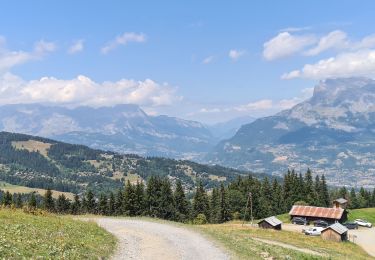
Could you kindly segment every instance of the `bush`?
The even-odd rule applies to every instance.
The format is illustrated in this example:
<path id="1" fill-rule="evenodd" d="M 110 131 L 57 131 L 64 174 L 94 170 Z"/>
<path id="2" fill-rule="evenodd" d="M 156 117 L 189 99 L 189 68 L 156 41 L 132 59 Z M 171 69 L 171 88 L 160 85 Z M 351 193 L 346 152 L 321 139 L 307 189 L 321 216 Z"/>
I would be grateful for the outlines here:
<path id="1" fill-rule="evenodd" d="M 241 214 L 237 211 L 232 214 L 232 219 L 236 220 L 240 220 L 241 218 Z"/>
<path id="2" fill-rule="evenodd" d="M 293 204 L 295 205 L 302 206 L 309 206 L 307 202 L 303 201 L 297 201 Z"/>
<path id="3" fill-rule="evenodd" d="M 207 219 L 205 215 L 203 214 L 198 214 L 196 218 L 193 220 L 193 224 L 198 225 L 202 225 L 207 223 Z"/>

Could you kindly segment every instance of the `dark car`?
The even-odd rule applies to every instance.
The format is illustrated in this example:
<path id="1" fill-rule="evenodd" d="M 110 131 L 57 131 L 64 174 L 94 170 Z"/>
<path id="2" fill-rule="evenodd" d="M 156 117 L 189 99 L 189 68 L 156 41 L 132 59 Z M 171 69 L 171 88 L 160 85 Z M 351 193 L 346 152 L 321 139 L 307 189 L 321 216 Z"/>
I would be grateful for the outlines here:
<path id="1" fill-rule="evenodd" d="M 292 218 L 292 222 L 293 224 L 302 225 L 308 225 L 309 223 L 306 219 L 299 217 L 294 217 Z"/>
<path id="2" fill-rule="evenodd" d="M 325 228 L 329 226 L 329 223 L 323 220 L 317 220 L 315 221 L 314 222 L 314 226 L 317 227 L 321 227 Z"/>
<path id="3" fill-rule="evenodd" d="M 343 224 L 343 225 L 349 229 L 358 229 L 358 224 L 354 222 L 347 222 Z"/>

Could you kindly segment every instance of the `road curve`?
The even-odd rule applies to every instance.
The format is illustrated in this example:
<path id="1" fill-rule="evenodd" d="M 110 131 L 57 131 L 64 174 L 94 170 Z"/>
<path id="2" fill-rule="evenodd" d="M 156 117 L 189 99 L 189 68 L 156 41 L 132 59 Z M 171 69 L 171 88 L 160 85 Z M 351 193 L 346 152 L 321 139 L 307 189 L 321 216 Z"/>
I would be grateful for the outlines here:
<path id="1" fill-rule="evenodd" d="M 201 260 L 212 259 L 218 260 L 230 258 L 228 254 L 208 240 L 200 234 L 190 230 L 167 223 L 159 223 L 145 220 L 133 219 L 99 218 L 91 219 L 96 221 L 99 225 L 116 236 L 119 241 L 119 247 L 112 259 L 140 259 L 145 260 L 152 259 L 154 260 L 161 259 L 165 260 L 174 259 Z"/>

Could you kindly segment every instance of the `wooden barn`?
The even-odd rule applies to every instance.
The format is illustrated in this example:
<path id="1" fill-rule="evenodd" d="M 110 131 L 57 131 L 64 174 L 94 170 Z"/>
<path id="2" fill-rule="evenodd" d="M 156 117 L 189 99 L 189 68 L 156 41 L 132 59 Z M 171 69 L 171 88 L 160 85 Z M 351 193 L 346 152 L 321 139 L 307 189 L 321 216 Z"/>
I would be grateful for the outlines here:
<path id="1" fill-rule="evenodd" d="M 291 218 L 296 217 L 301 217 L 307 220 L 307 221 L 324 220 L 331 224 L 334 223 L 338 222 L 342 223 L 346 221 L 347 219 L 347 211 L 344 209 L 340 207 L 328 208 L 322 207 L 306 206 L 294 205 L 290 211 L 289 214 Z"/>
<path id="2" fill-rule="evenodd" d="M 282 228 L 282 222 L 274 216 L 272 216 L 258 222 L 258 224 L 259 228 L 270 229 L 281 230 Z"/>
<path id="3" fill-rule="evenodd" d="M 344 241 L 348 240 L 348 229 L 344 226 L 339 223 L 336 223 L 322 230 L 321 235 L 322 239 L 327 240 L 338 242 Z"/>

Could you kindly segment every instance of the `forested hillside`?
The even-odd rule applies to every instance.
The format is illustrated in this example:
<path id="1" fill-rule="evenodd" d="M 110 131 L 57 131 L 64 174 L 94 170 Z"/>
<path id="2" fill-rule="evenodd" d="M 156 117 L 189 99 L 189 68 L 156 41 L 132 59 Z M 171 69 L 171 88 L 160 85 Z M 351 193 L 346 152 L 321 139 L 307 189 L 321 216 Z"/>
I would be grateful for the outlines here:
<path id="1" fill-rule="evenodd" d="M 40 188 L 77 193 L 90 189 L 96 193 L 103 191 L 116 190 L 124 186 L 125 182 L 128 180 L 135 184 L 137 180 L 147 180 L 149 175 L 166 176 L 173 182 L 177 179 L 181 180 L 185 190 L 190 191 L 195 187 L 197 177 L 201 180 L 205 188 L 219 186 L 221 182 L 228 183 L 238 176 L 245 176 L 251 173 L 223 167 L 203 165 L 189 161 L 185 161 L 162 158 L 145 158 L 134 155 L 125 155 L 93 149 L 80 145 L 74 145 L 43 138 L 20 134 L 0 132 L 0 181 L 30 187 Z M 256 175 L 260 178 L 264 175 Z"/>

